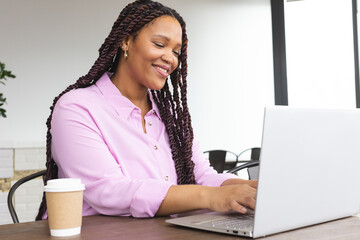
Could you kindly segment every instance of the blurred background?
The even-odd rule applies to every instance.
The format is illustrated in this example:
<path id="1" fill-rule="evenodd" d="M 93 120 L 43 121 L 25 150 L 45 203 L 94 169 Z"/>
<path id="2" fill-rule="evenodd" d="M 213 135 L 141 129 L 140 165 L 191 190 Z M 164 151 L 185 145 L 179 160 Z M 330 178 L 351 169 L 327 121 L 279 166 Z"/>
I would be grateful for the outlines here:
<path id="1" fill-rule="evenodd" d="M 6 68 L 16 75 L 16 79 L 7 79 L 6 86 L 0 85 L 0 91 L 7 99 L 7 118 L 0 117 L 0 224 L 9 222 L 5 199 L 9 186 L 21 176 L 45 167 L 45 152 L 46 122 L 54 97 L 88 71 L 96 59 L 100 47 L 121 10 L 130 1 L 108 0 L 101 1 L 91 0 L 0 0 L 0 62 L 6 63 Z M 195 135 L 200 141 L 203 150 L 216 149 L 225 149 L 238 153 L 250 147 L 260 147 L 264 106 L 275 105 L 272 4 L 281 1 L 259 0 L 158 0 L 162 3 L 177 10 L 186 21 L 189 41 L 188 58 L 188 99 Z M 356 108 L 355 59 L 358 50 L 354 47 L 354 0 L 283 0 L 285 25 L 287 89 L 288 106 L 300 107 Z M 19 214 L 20 221 L 33 220 L 39 198 L 38 192 L 31 203 L 18 202 L 18 209 L 24 209 L 23 217 Z"/>

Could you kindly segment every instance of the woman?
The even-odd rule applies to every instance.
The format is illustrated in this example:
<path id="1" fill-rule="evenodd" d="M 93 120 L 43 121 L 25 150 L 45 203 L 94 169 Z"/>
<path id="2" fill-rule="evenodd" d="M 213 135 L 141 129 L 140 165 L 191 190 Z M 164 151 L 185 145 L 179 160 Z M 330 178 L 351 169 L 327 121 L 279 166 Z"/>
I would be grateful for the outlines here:
<path id="1" fill-rule="evenodd" d="M 210 167 L 194 137 L 187 105 L 187 38 L 184 21 L 177 12 L 158 3 L 147 0 L 138 0 L 125 7 L 114 24 L 110 33 L 99 50 L 99 56 L 88 73 L 54 99 L 52 110 L 47 122 L 47 180 L 66 177 L 81 178 L 85 185 L 83 215 L 101 214 L 140 217 L 150 217 L 206 208 L 216 211 L 226 211 L 233 210 L 245 213 L 246 207 L 255 208 L 257 182 L 239 179 L 230 174 L 218 174 Z M 37 219 L 44 217 L 46 205 L 43 199 Z"/>

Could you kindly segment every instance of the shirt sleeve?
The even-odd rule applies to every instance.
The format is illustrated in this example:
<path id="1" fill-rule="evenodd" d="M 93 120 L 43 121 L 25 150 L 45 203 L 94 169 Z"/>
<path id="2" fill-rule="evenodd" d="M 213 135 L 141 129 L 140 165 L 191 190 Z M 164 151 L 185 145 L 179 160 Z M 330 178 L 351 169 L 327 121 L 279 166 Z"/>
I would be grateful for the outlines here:
<path id="1" fill-rule="evenodd" d="M 64 177 L 80 178 L 85 185 L 84 197 L 84 201 L 92 207 L 97 213 L 107 215 L 129 216 L 138 217 L 153 217 L 156 213 L 172 184 L 164 181 L 153 179 L 134 179 L 127 177 L 116 159 L 111 153 L 106 144 L 106 141 L 99 130 L 95 121 L 92 116 L 90 110 L 78 102 L 85 101 L 79 98 L 69 97 L 71 92 L 62 97 L 56 105 L 53 113 L 51 130 L 52 136 L 52 155 L 61 172 Z"/>
<path id="2" fill-rule="evenodd" d="M 200 147 L 199 141 L 195 138 L 194 137 L 193 146 L 193 161 L 195 165 L 194 170 L 195 177 L 196 183 L 202 185 L 207 186 L 211 186 L 216 187 L 221 186 L 222 183 L 228 179 L 235 178 L 239 178 L 238 176 L 233 174 L 227 173 L 219 173 L 214 169 L 210 165 L 209 160 L 204 156 L 203 152 Z"/>

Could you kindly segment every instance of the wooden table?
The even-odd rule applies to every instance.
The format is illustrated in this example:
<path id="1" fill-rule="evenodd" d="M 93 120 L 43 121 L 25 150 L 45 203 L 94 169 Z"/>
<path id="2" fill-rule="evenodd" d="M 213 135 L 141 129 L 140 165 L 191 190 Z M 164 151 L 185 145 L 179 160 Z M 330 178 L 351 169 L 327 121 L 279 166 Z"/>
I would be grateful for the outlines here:
<path id="1" fill-rule="evenodd" d="M 169 217 L 161 217 L 149 219 L 136 219 L 129 217 L 118 217 L 100 216 L 93 216 L 83 217 L 83 223 L 81 235 L 65 238 L 51 237 L 48 228 L 48 223 L 46 220 L 42 221 L 3 225 L 0 225 L 0 240 L 24 240 L 67 239 L 76 240 L 80 239 L 93 240 L 114 240 L 125 239 L 154 240 L 162 239 L 181 240 L 203 239 L 210 240 L 215 239 L 219 240 L 226 239 L 250 239 L 248 238 L 241 238 L 234 236 L 191 229 L 170 225 L 164 221 Z M 290 239 L 294 240 L 303 239 L 329 240 L 342 239 L 340 240 L 360 239 L 360 221 L 359 217 L 349 217 L 343 219 L 291 231 L 270 236 L 259 239 L 274 240 L 284 240 Z"/>

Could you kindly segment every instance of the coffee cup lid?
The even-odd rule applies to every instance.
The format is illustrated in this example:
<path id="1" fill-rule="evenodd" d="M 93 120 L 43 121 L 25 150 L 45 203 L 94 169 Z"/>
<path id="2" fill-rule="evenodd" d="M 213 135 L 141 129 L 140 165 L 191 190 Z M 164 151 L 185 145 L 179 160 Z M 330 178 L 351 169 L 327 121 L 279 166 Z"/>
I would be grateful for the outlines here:
<path id="1" fill-rule="evenodd" d="M 46 186 L 44 186 L 44 191 L 47 192 L 57 192 L 78 191 L 85 190 L 85 185 L 81 183 L 81 179 L 75 178 L 60 178 L 62 179 L 58 179 L 48 180 Z"/>

